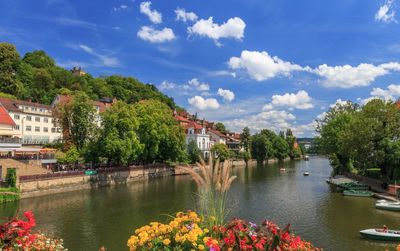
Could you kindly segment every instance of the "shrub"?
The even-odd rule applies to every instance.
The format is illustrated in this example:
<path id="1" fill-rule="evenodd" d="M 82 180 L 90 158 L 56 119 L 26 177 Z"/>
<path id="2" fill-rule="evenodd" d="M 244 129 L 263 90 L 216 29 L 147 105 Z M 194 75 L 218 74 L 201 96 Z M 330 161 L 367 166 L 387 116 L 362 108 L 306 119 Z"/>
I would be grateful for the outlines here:
<path id="1" fill-rule="evenodd" d="M 8 168 L 7 170 L 6 179 L 6 183 L 8 187 L 16 187 L 16 178 L 17 180 L 16 173 L 16 169 L 14 168 Z"/>
<path id="2" fill-rule="evenodd" d="M 14 201 L 19 200 L 19 189 L 14 187 L 11 187 L 7 188 L 0 188 L 0 203 L 2 203 Z"/>

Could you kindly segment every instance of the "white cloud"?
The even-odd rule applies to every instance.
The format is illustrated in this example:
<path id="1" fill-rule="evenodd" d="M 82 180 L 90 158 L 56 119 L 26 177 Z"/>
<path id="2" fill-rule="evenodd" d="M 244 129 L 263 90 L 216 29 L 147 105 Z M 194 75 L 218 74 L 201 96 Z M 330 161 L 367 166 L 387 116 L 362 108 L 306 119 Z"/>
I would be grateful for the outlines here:
<path id="1" fill-rule="evenodd" d="M 377 88 L 373 88 L 373 89 L 370 94 L 374 97 L 383 98 L 381 99 L 389 100 L 393 100 L 393 101 L 400 97 L 400 85 L 399 85 L 392 84 L 388 86 L 387 89 Z"/>
<path id="2" fill-rule="evenodd" d="M 155 24 L 163 23 L 162 22 L 162 14 L 159 12 L 155 10 L 151 10 L 151 4 L 153 4 L 149 1 L 145 1 L 140 4 L 140 12 L 148 16 L 151 22 Z"/>
<path id="3" fill-rule="evenodd" d="M 188 89 L 192 89 L 192 88 L 198 91 L 206 91 L 210 90 L 210 88 L 209 84 L 200 82 L 197 78 L 194 78 L 188 81 L 188 85 L 185 85 L 184 88 Z"/>
<path id="4" fill-rule="evenodd" d="M 315 106 L 311 103 L 312 99 L 306 91 L 302 90 L 300 90 L 297 94 L 295 93 L 287 93 L 283 95 L 273 95 L 272 97 L 272 101 L 270 104 L 266 104 L 263 109 L 265 111 L 273 109 L 275 107 L 283 107 L 281 106 L 288 107 L 294 109 L 302 109 L 304 110 L 313 108 Z"/>
<path id="5" fill-rule="evenodd" d="M 157 30 L 149 26 L 142 26 L 140 30 L 138 31 L 137 36 L 146 41 L 148 41 L 152 43 L 160 43 L 173 40 L 177 38 L 176 37 L 172 29 L 168 28 L 165 28 L 161 30 Z"/>
<path id="6" fill-rule="evenodd" d="M 213 22 L 213 17 L 209 17 L 208 19 L 201 19 L 197 21 L 194 25 L 188 28 L 188 33 L 207 37 L 213 39 L 217 45 L 221 45 L 218 40 L 221 38 L 232 38 L 240 40 L 244 37 L 244 30 L 246 26 L 245 22 L 241 18 L 237 17 L 231 18 L 226 22 L 220 25 Z"/>
<path id="7" fill-rule="evenodd" d="M 349 101 L 345 100 L 343 100 L 339 98 L 339 99 L 336 100 L 335 103 L 332 104 L 328 107 L 333 108 L 338 105 L 342 106 L 347 104 Z"/>
<path id="8" fill-rule="evenodd" d="M 223 97 L 224 100 L 230 102 L 234 100 L 235 96 L 235 95 L 232 91 L 223 89 L 221 88 L 219 88 L 217 94 L 222 97 Z"/>
<path id="9" fill-rule="evenodd" d="M 219 108 L 220 106 L 217 100 L 213 98 L 209 98 L 205 99 L 203 97 L 199 96 L 195 96 L 193 97 L 188 99 L 188 103 L 195 108 L 201 110 L 214 110 Z"/>
<path id="10" fill-rule="evenodd" d="M 198 17 L 197 16 L 194 12 L 185 12 L 187 11 L 183 8 L 178 8 L 175 10 L 176 16 L 176 20 L 180 20 L 186 23 L 186 22 L 190 21 L 193 22 L 197 21 Z"/>
<path id="11" fill-rule="evenodd" d="M 244 69 L 252 79 L 259 81 L 267 80 L 275 77 L 281 75 L 285 76 L 289 76 L 292 71 L 301 71 L 306 70 L 309 68 L 304 68 L 298 65 L 287 62 L 275 56 L 271 57 L 267 52 L 251 51 L 243 50 L 240 57 L 231 57 L 228 63 L 229 67 L 235 70 L 240 69 Z"/>
<path id="12" fill-rule="evenodd" d="M 396 12 L 393 9 L 393 4 L 394 0 L 387 0 L 378 10 L 375 15 L 375 20 L 379 22 L 389 23 L 393 22 L 397 22 L 396 18 L 395 20 L 395 16 Z"/>
<path id="13" fill-rule="evenodd" d="M 117 58 L 104 55 L 98 53 L 93 49 L 90 47 L 82 44 L 78 47 L 87 53 L 94 56 L 100 60 L 103 66 L 112 67 L 118 67 L 120 64 L 118 59 Z"/>
<path id="14" fill-rule="evenodd" d="M 160 85 L 160 87 L 159 85 L 160 90 L 167 90 L 176 88 L 177 85 L 175 83 L 166 81 L 163 81 Z"/>
<path id="15" fill-rule="evenodd" d="M 128 10 L 128 6 L 124 4 L 119 5 L 121 6 L 113 7 L 112 11 L 115 12 L 121 11 Z"/>
<path id="16" fill-rule="evenodd" d="M 387 74 L 391 71 L 400 71 L 400 64 L 396 62 L 391 62 L 386 64 L 376 65 L 363 63 L 356 66 L 347 65 L 339 66 L 329 66 L 325 64 L 319 66 L 315 69 L 312 72 L 324 78 L 322 81 L 322 84 L 328 87 L 332 87 L 347 88 L 367 86 L 371 84 L 377 77 L 382 76 Z"/>

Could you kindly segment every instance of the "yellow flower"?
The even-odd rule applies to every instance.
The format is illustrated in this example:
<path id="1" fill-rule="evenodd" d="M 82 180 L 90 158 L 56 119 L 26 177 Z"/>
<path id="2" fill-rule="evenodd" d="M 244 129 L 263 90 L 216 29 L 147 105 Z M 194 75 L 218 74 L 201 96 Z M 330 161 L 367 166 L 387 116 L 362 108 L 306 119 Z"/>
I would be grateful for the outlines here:
<path id="1" fill-rule="evenodd" d="M 164 245 L 168 246 L 171 242 L 169 239 L 164 239 L 163 242 Z"/>
<path id="2" fill-rule="evenodd" d="M 204 245 L 200 244 L 199 246 L 198 244 L 198 249 L 201 251 L 205 249 Z"/>

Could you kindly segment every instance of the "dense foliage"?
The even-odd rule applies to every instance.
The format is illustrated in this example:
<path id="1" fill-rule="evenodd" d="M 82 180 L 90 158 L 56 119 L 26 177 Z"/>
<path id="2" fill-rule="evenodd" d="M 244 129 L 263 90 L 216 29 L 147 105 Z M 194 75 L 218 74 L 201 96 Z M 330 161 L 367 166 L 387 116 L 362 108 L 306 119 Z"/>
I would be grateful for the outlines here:
<path id="1" fill-rule="evenodd" d="M 299 146 L 294 146 L 295 139 L 291 132 L 285 137 L 285 134 L 282 132 L 278 135 L 272 131 L 267 129 L 263 129 L 258 133 L 252 136 L 251 135 L 250 146 L 251 156 L 258 161 L 256 163 L 262 164 L 265 160 L 267 161 L 272 158 L 276 158 L 279 160 L 284 160 L 293 150 L 293 158 L 299 154 L 294 152 L 299 150 L 294 150 Z"/>
<path id="2" fill-rule="evenodd" d="M 351 102 L 343 105 L 337 105 L 329 110 L 325 118 L 319 121 L 318 131 L 320 135 L 317 142 L 320 149 L 324 151 L 329 157 L 337 173 L 348 171 L 356 171 L 362 174 L 368 175 L 371 168 L 379 168 L 382 178 L 388 181 L 396 180 L 400 178 L 400 171 L 399 167 L 400 161 L 400 109 L 392 102 L 379 99 L 373 99 L 363 106 L 359 107 Z"/>
<path id="3" fill-rule="evenodd" d="M 221 143 L 217 143 L 212 146 L 210 150 L 215 158 L 222 162 L 226 160 L 230 157 L 230 153 L 228 148 L 226 144 Z"/>
<path id="4" fill-rule="evenodd" d="M 14 45 L 7 43 L 0 43 L 0 92 L 12 95 L 19 99 L 25 100 L 30 99 L 35 102 L 46 104 L 50 104 L 58 93 L 67 93 L 71 91 L 81 91 L 87 94 L 90 99 L 95 100 L 105 97 L 116 98 L 127 103 L 134 103 L 144 99 L 153 99 L 158 100 L 166 104 L 171 108 L 175 108 L 175 104 L 172 98 L 170 98 L 159 92 L 155 86 L 150 84 L 144 84 L 134 78 L 115 75 L 96 78 L 87 73 L 82 76 L 74 76 L 70 71 L 56 65 L 55 61 L 45 52 L 40 50 L 27 53 L 21 58 Z"/>
<path id="5" fill-rule="evenodd" d="M 193 140 L 192 140 L 188 143 L 187 148 L 188 157 L 190 162 L 191 163 L 195 163 L 199 161 L 202 153 L 200 149 L 198 147 L 197 143 Z"/>
<path id="6" fill-rule="evenodd" d="M 16 168 L 7 168 L 7 171 L 5 180 L 7 187 L 15 188 L 16 186 L 17 177 L 16 172 Z"/>

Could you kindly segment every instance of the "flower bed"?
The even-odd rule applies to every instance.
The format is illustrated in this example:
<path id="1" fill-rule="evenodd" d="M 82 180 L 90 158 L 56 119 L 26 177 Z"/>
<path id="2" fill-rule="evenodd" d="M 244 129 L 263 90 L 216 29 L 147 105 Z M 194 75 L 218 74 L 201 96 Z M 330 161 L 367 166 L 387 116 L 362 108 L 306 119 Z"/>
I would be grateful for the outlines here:
<path id="1" fill-rule="evenodd" d="M 215 226 L 210 229 L 206 228 L 206 222 L 194 212 L 190 211 L 186 213 L 179 212 L 169 223 L 165 224 L 157 222 L 153 222 L 135 230 L 135 234 L 130 237 L 127 244 L 131 251 L 158 250 L 209 250 L 213 251 L 228 250 L 293 250 L 316 251 L 321 249 L 316 248 L 310 243 L 302 240 L 301 238 L 290 233 L 289 224 L 285 229 L 281 230 L 278 226 L 271 222 L 265 221 L 259 225 L 239 219 L 235 219 L 223 226 Z"/>
<path id="2" fill-rule="evenodd" d="M 25 212 L 24 216 L 27 220 L 23 220 L 16 218 L 14 218 L 4 224 L 0 225 L 0 250 L 7 251 L 14 251 L 18 250 L 31 251 L 62 251 L 66 250 L 63 246 L 63 241 L 60 239 L 54 239 L 50 238 L 43 234 L 39 232 L 33 233 L 32 229 L 36 224 L 35 219 L 32 212 Z"/>

